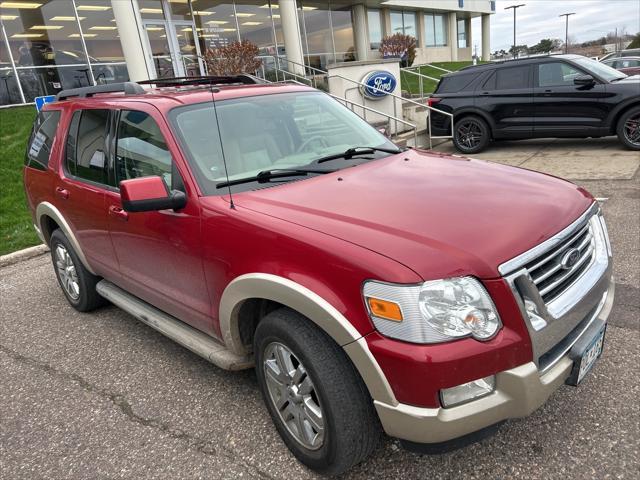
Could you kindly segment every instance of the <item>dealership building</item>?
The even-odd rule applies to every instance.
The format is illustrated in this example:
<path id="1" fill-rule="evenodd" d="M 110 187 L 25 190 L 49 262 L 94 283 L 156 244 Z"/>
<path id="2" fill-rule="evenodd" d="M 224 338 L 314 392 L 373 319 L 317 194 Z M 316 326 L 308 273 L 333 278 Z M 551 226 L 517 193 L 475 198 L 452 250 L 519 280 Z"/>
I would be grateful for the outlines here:
<path id="1" fill-rule="evenodd" d="M 302 65 L 324 69 L 330 64 L 377 59 L 380 41 L 385 36 L 399 32 L 414 36 L 417 41 L 416 64 L 440 61 L 470 60 L 474 44 L 482 46 L 483 56 L 488 60 L 490 16 L 495 10 L 495 2 L 485 0 L 217 0 L 0 0 L 0 106 L 32 102 L 36 96 L 55 94 L 60 89 L 123 81 L 207 74 L 202 56 L 207 49 L 226 45 L 239 40 L 247 40 L 257 45 L 265 66 L 286 65 L 289 70 L 301 71 Z M 471 35 L 471 18 L 482 16 L 482 39 L 473 39 Z"/>

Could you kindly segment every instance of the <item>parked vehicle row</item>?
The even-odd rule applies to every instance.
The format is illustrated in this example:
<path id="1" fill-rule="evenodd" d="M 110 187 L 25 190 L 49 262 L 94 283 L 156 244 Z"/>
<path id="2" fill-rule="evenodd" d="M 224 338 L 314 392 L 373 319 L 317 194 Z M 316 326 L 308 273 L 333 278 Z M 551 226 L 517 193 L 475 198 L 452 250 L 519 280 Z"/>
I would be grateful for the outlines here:
<path id="1" fill-rule="evenodd" d="M 468 67 L 442 77 L 433 95 L 429 99 L 429 106 L 454 115 L 453 141 L 456 148 L 467 155 L 483 151 L 493 140 L 550 137 L 599 137 L 616 135 L 625 147 L 640 151 L 640 76 L 629 76 L 602 63 L 577 55 L 557 55 L 493 63 Z M 450 117 L 432 111 L 432 132 L 437 135 L 451 135 Z"/>
<path id="2" fill-rule="evenodd" d="M 64 91 L 37 116 L 25 156 L 24 185 L 35 228 L 51 251 L 52 265 L 63 293 L 72 307 L 86 313 L 109 301 L 223 369 L 237 370 L 254 367 L 267 410 L 286 445 L 308 467 L 326 474 L 339 474 L 371 455 L 384 432 L 412 450 L 449 449 L 484 435 L 504 420 L 529 415 L 563 384 L 579 385 L 600 357 L 614 294 L 611 248 L 602 212 L 591 194 L 569 182 L 531 171 L 415 149 L 401 149 L 328 94 L 300 85 L 254 85 L 248 76 L 155 80 L 153 89 L 127 83 Z M 471 95 L 477 84 L 485 88 L 503 131 L 520 128 L 533 111 L 514 82 L 528 82 L 538 64 L 519 62 L 505 79 L 502 66 L 480 67 L 446 77 L 439 86 L 441 103 Z M 542 69 L 541 79 L 571 78 L 571 87 L 598 88 L 600 80 L 582 78 L 571 58 Z M 485 142 L 491 124 L 476 112 L 474 118 Z M 475 149 L 472 128 L 456 141 Z"/>

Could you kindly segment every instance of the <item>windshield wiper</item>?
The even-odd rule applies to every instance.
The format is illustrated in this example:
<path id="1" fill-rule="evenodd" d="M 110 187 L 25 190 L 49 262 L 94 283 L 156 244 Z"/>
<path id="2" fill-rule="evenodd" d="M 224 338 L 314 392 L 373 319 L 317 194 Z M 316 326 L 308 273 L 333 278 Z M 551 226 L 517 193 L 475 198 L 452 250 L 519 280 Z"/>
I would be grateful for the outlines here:
<path id="1" fill-rule="evenodd" d="M 322 157 L 311 162 L 317 164 L 340 158 L 349 159 L 355 156 L 366 154 L 370 154 L 376 152 L 382 152 L 392 154 L 397 154 L 402 152 L 404 150 L 398 149 L 385 148 L 373 147 L 354 147 L 350 148 L 343 152 Z"/>
<path id="2" fill-rule="evenodd" d="M 292 176 L 304 176 L 311 173 L 322 174 L 335 172 L 337 170 L 331 169 L 312 169 L 293 168 L 289 169 L 272 169 L 260 171 L 259 173 L 254 176 L 221 182 L 216 184 L 216 189 L 252 182 L 265 183 L 272 179 L 289 177 Z"/>

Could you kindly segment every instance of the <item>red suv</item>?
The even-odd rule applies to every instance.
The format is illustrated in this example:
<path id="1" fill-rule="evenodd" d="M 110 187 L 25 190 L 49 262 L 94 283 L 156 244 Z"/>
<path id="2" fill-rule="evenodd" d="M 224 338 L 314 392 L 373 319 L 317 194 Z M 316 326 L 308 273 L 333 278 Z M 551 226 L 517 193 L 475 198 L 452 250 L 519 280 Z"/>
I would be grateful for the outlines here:
<path id="1" fill-rule="evenodd" d="M 27 150 L 24 182 L 36 229 L 51 251 L 54 269 L 65 296 L 74 308 L 85 313 L 109 301 L 223 369 L 239 370 L 254 366 L 266 406 L 285 443 L 305 466 L 330 475 L 342 472 L 370 455 L 384 432 L 413 450 L 436 451 L 465 443 L 505 420 L 530 414 L 564 383 L 577 385 L 599 357 L 614 293 L 610 244 L 600 208 L 588 192 L 564 180 L 522 169 L 415 149 L 400 149 L 348 109 L 325 93 L 297 85 L 256 85 L 246 76 L 156 82 L 152 88 L 130 83 L 64 91 L 38 115 Z"/>

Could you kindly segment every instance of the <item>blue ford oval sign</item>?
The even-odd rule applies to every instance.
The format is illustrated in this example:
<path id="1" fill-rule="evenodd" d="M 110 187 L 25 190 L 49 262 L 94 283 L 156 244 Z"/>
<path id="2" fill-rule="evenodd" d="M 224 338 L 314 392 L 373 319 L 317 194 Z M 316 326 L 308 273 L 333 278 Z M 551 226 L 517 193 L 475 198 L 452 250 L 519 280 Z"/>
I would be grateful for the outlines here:
<path id="1" fill-rule="evenodd" d="M 397 81 L 394 75 L 386 71 L 376 71 L 368 73 L 361 82 L 366 85 L 361 86 L 361 91 L 364 96 L 371 99 L 380 99 L 393 92 L 397 85 Z"/>

